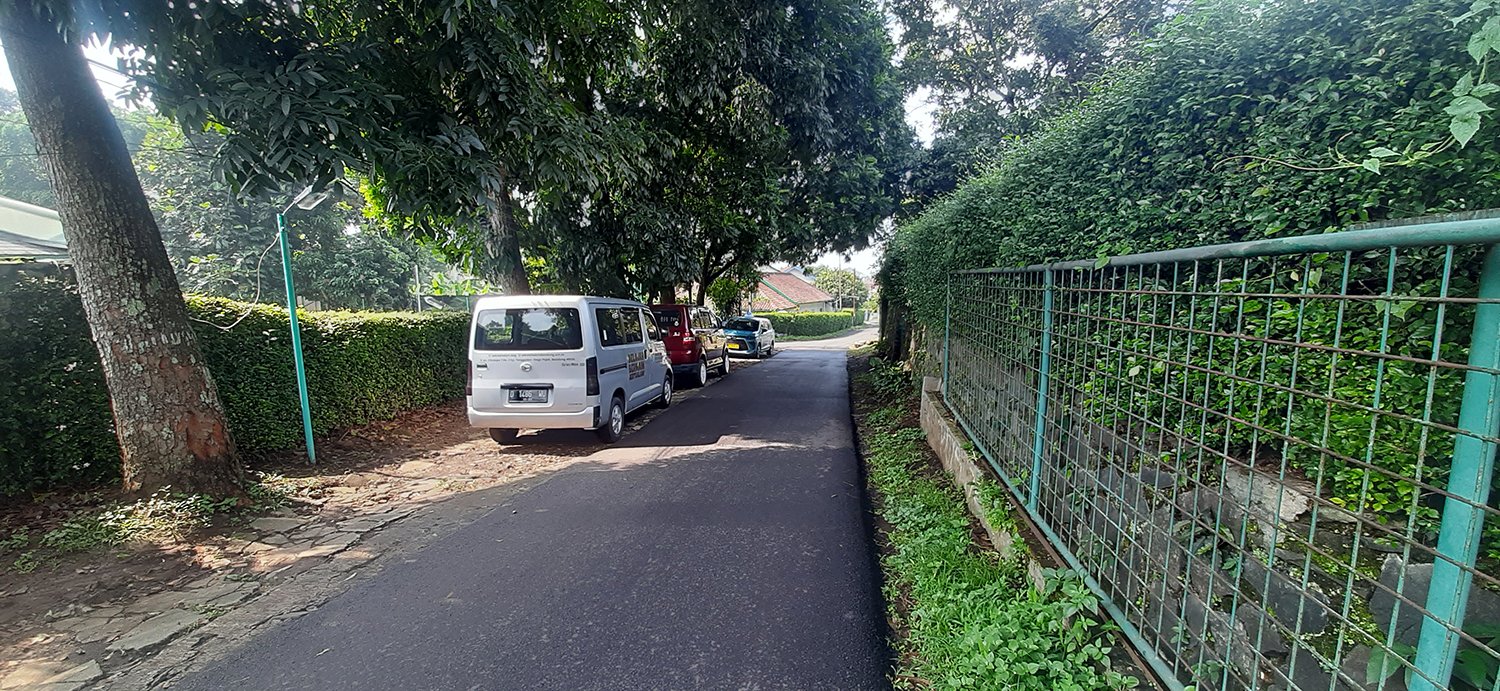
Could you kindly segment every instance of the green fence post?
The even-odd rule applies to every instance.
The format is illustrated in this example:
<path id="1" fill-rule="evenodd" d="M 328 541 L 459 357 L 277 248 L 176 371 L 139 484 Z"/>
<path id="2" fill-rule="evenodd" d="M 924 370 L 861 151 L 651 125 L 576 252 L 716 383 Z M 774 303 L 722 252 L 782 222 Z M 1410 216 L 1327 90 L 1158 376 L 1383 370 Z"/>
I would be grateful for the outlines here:
<path id="1" fill-rule="evenodd" d="M 949 359 L 951 328 L 952 275 L 951 272 L 947 278 L 945 301 L 944 329 L 940 392 L 944 401 L 947 402 L 949 373 Z"/>
<path id="2" fill-rule="evenodd" d="M 283 264 L 294 363 L 305 442 L 309 464 L 316 464 L 316 459 L 306 373 L 300 334 L 300 327 L 297 312 L 297 303 L 291 263 L 292 255 L 289 245 L 287 227 L 284 214 L 278 213 L 276 219 Z"/>
<path id="3" fill-rule="evenodd" d="M 1482 302 L 1477 305 L 1467 364 L 1478 369 L 1467 371 L 1458 422 L 1462 434 L 1457 434 L 1439 535 L 1435 562 L 1416 654 L 1415 665 L 1420 674 L 1413 675 L 1411 691 L 1424 691 L 1447 688 L 1461 641 L 1457 632 L 1463 628 L 1485 516 L 1482 507 L 1486 504 L 1494 470 L 1495 444 L 1480 437 L 1494 438 L 1500 431 L 1500 382 L 1492 372 L 1500 367 L 1500 346 L 1495 335 L 1500 332 L 1500 303 Z M 1487 250 L 1477 296 L 1483 300 L 1500 300 L 1500 245 L 1492 245 Z"/>
<path id="4" fill-rule="evenodd" d="M 1048 390 L 1051 376 L 1050 367 L 1050 353 L 1052 345 L 1054 314 L 1054 272 L 1048 268 L 1044 273 L 1043 316 L 1036 411 L 1034 427 L 1032 468 L 1029 483 L 1027 502 L 1029 507 L 1035 512 L 1038 507 L 1041 475 L 1044 453 Z"/>

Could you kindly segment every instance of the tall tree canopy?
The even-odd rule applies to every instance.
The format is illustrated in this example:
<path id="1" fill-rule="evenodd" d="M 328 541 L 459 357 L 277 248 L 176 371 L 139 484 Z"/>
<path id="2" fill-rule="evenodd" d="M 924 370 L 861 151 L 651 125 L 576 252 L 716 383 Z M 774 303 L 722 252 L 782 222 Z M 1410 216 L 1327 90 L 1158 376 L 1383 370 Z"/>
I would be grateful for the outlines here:
<path id="1" fill-rule="evenodd" d="M 804 260 L 823 250 L 862 247 L 894 208 L 893 201 L 914 140 L 902 117 L 900 88 L 890 71 L 890 47 L 879 15 L 870 4 L 856 0 L 802 0 L 788 4 L 680 2 L 647 37 L 643 63 L 611 89 L 612 108 L 643 121 L 657 137 L 663 161 L 641 180 L 578 196 L 574 202 L 545 209 L 538 219 L 566 283 L 580 290 L 616 293 L 640 288 L 663 294 L 670 286 L 696 284 L 699 303 L 717 278 L 742 274 L 773 258 Z"/>
<path id="2" fill-rule="evenodd" d="M 631 121 L 603 112 L 594 83 L 630 69 L 639 10 L 598 0 L 513 2 L 329 0 L 302 5 L 259 2 L 161 6 L 126 22 L 130 42 L 154 46 L 127 65 L 162 110 L 189 129 L 222 128 L 226 136 L 219 153 L 220 169 L 228 182 L 245 195 L 306 183 L 325 187 L 349 169 L 366 178 L 368 198 L 393 226 L 432 242 L 511 291 L 525 291 L 529 287 L 520 252 L 521 208 L 554 195 L 557 189 L 588 189 L 635 175 L 643 159 L 644 136 Z"/>
<path id="3" fill-rule="evenodd" d="M 187 292 L 274 303 L 281 302 L 281 255 L 273 249 L 276 235 L 275 215 L 286 203 L 285 199 L 262 197 L 242 198 L 213 174 L 213 155 L 224 137 L 212 131 L 188 135 L 165 118 L 143 111 L 114 111 L 181 287 Z M 414 266 L 424 277 L 448 269 L 426 249 L 363 214 L 361 198 L 345 193 L 311 211 L 298 210 L 291 215 L 291 245 L 297 256 L 293 269 L 302 296 L 332 309 L 412 309 Z M 57 203 L 15 93 L 0 89 L 0 195 L 53 208 Z"/>
<path id="4" fill-rule="evenodd" d="M 641 2 L 606 0 L 252 0 L 146 3 L 129 0 L 0 0 L 0 34 L 69 239 L 84 303 L 109 383 L 129 486 L 231 491 L 239 478 L 235 449 L 185 313 L 169 256 L 121 134 L 83 60 L 81 44 L 100 36 L 128 49 L 121 70 L 136 79 L 136 98 L 150 99 L 193 138 L 210 131 L 217 142 L 215 173 L 235 195 L 286 194 L 310 183 L 325 188 L 349 174 L 361 178 L 366 202 L 394 227 L 437 245 L 509 291 L 527 291 L 532 274 L 547 274 L 570 285 L 608 286 L 606 293 L 739 276 L 762 260 L 860 246 L 889 213 L 911 138 L 900 117 L 900 88 L 889 73 L 890 48 L 871 0 L 798 0 L 774 6 L 752 0 Z M 589 260 L 597 247 L 618 247 L 620 252 Z"/>
<path id="5" fill-rule="evenodd" d="M 928 201 L 954 188 L 976 165 L 997 155 L 1006 141 L 1033 130 L 1042 120 L 1079 101 L 1105 68 L 1129 56 L 1131 46 L 1154 34 L 1157 27 L 1189 3 L 1184 0 L 888 0 L 887 6 L 897 28 L 900 74 L 907 87 L 927 95 L 935 109 L 936 133 L 931 147 L 916 165 L 911 192 L 918 209 Z"/>
<path id="6" fill-rule="evenodd" d="M 510 291 L 530 288 L 520 249 L 545 258 L 563 284 L 618 294 L 651 283 L 709 283 L 720 274 L 766 259 L 862 245 L 886 215 L 912 138 L 901 120 L 899 86 L 889 73 L 889 49 L 878 12 L 860 0 L 801 0 L 786 6 L 682 0 L 662 4 L 595 0 L 490 2 L 332 0 L 297 6 L 258 2 L 159 8 L 131 20 L 135 42 L 157 45 L 130 64 L 162 109 L 190 129 L 221 128 L 227 133 L 218 158 L 227 181 L 246 194 L 309 181 L 325 185 L 349 168 L 366 177 L 371 203 L 397 228 L 430 241 Z"/>

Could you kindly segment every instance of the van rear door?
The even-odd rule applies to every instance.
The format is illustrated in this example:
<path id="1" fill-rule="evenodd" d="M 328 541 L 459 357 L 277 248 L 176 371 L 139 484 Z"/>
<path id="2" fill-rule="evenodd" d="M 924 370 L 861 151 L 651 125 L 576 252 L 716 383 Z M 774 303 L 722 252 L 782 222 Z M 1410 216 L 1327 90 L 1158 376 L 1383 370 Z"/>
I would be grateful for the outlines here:
<path id="1" fill-rule="evenodd" d="M 572 307 L 514 307 L 478 310 L 473 321 L 474 329 L 470 362 L 472 381 L 470 405 L 476 411 L 489 413 L 526 412 L 563 414 L 582 411 L 589 406 L 586 389 L 587 367 L 579 310 Z"/>

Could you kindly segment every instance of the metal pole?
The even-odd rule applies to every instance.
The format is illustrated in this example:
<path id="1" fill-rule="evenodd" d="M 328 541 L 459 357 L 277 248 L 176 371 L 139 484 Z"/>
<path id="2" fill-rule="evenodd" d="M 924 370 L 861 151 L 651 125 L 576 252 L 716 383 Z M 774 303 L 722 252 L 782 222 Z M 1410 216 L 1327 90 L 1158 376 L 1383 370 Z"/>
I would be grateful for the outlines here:
<path id="1" fill-rule="evenodd" d="M 952 276 L 950 272 L 947 282 L 945 300 L 944 331 L 942 356 L 941 383 L 941 392 L 945 403 L 947 402 L 949 383 L 951 323 Z"/>
<path id="2" fill-rule="evenodd" d="M 419 265 L 414 264 L 413 268 L 414 280 L 414 290 L 416 306 L 416 312 L 420 313 L 422 311 L 421 290 L 421 286 L 419 270 Z"/>
<path id="3" fill-rule="evenodd" d="M 1434 563 L 1426 604 L 1427 614 L 1422 623 L 1415 661 L 1417 671 L 1410 686 L 1413 691 L 1425 691 L 1447 688 L 1461 641 L 1458 633 L 1463 628 L 1485 516 L 1484 512 L 1493 476 L 1496 445 L 1472 434 L 1492 438 L 1500 433 L 1500 382 L 1491 372 L 1500 367 L 1500 346 L 1494 334 L 1500 333 L 1500 303 L 1484 302 L 1477 304 L 1467 364 L 1480 369 L 1467 371 L 1459 417 L 1452 463 Z M 1500 245 L 1493 245 L 1487 250 L 1478 290 L 1479 299 L 1500 300 Z"/>
<path id="4" fill-rule="evenodd" d="M 316 464 L 312 421 L 310 411 L 308 390 L 297 310 L 297 303 L 291 263 L 292 254 L 289 245 L 287 229 L 284 213 L 278 213 L 276 219 L 282 256 L 292 344 L 305 441 L 309 464 Z"/>
<path id="5" fill-rule="evenodd" d="M 1044 454 L 1048 393 L 1051 374 L 1050 369 L 1050 352 L 1052 348 L 1054 313 L 1054 272 L 1047 269 L 1044 273 L 1043 311 L 1042 333 L 1041 337 L 1038 388 L 1034 428 L 1032 469 L 1029 481 L 1027 502 L 1030 509 L 1035 512 L 1038 507 L 1041 474 Z"/>

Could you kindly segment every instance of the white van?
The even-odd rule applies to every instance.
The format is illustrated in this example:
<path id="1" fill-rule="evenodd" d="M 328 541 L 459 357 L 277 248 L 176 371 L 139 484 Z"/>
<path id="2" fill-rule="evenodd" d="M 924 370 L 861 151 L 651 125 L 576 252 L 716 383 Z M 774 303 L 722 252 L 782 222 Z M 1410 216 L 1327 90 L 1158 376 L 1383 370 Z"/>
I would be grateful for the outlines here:
<path id="1" fill-rule="evenodd" d="M 594 429 L 606 443 L 620 439 L 626 414 L 651 403 L 664 407 L 670 404 L 673 378 L 664 343 L 651 311 L 640 303 L 628 300 L 580 296 L 538 296 L 483 297 L 475 304 L 471 321 L 467 409 L 470 425 L 488 429 L 496 442 L 511 443 L 520 429 Z"/>

